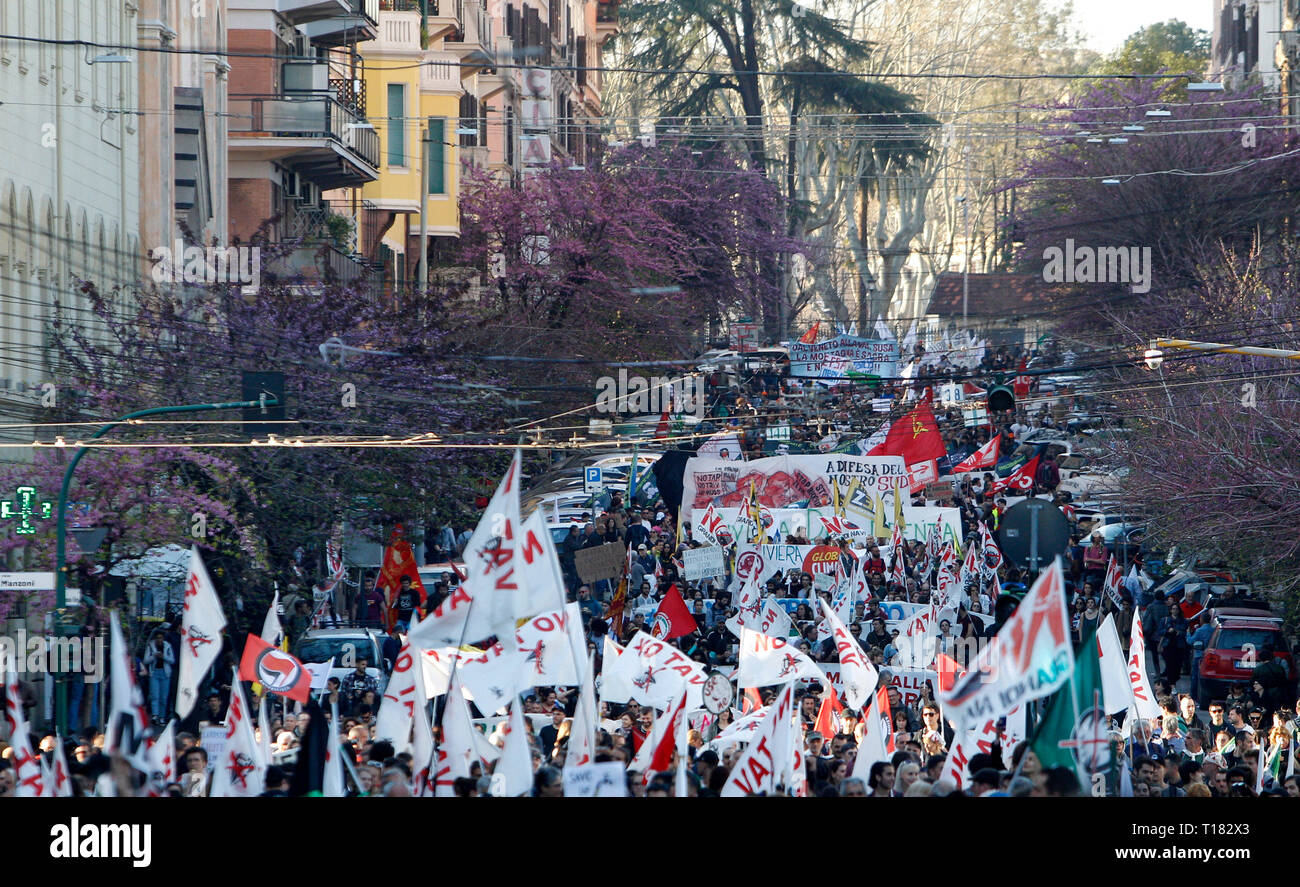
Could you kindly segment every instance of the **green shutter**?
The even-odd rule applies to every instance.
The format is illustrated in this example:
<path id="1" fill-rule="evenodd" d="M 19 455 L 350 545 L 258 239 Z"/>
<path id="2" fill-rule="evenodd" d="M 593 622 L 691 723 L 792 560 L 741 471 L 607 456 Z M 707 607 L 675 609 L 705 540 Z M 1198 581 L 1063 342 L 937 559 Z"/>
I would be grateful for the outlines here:
<path id="1" fill-rule="evenodd" d="M 446 134 L 445 129 L 446 119 L 430 117 L 428 121 L 429 141 L 427 148 L 428 152 L 428 194 L 446 194 L 445 173 L 445 146 Z"/>
<path id="2" fill-rule="evenodd" d="M 388 139 L 388 167 L 407 167 L 405 139 L 405 85 L 400 83 L 390 83 L 387 87 Z"/>

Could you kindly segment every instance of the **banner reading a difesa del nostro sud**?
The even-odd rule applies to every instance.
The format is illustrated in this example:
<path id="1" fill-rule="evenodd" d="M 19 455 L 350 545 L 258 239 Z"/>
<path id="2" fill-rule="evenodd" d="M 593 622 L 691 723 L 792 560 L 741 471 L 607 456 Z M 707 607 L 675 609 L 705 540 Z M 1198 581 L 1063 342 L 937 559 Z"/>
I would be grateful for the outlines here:
<path id="1" fill-rule="evenodd" d="M 843 517 L 837 518 L 832 507 L 797 509 L 765 509 L 763 514 L 765 535 L 770 542 L 784 540 L 802 529 L 810 540 L 824 537 L 828 532 L 832 537 L 849 536 L 857 546 L 876 538 L 873 515 L 854 506 L 848 506 Z M 749 541 L 753 533 L 753 522 L 744 508 L 694 508 L 689 513 L 694 538 L 710 544 Z M 906 541 L 928 541 L 932 529 L 938 532 L 939 543 L 950 542 L 958 546 L 962 543 L 960 509 L 944 507 L 915 507 L 906 504 L 903 509 L 904 523 L 902 534 Z M 882 539 L 888 540 L 892 535 L 894 516 L 892 508 L 884 508 Z M 887 541 L 879 546 L 883 556 L 888 558 L 892 549 Z"/>
<path id="2" fill-rule="evenodd" d="M 716 507 L 739 507 L 748 503 L 752 487 L 760 504 L 770 508 L 820 508 L 834 505 L 837 495 L 857 494 L 865 498 L 884 497 L 891 505 L 893 491 L 909 487 L 909 476 L 901 456 L 854 456 L 828 454 L 824 455 L 789 455 L 764 458 L 741 463 L 697 456 L 688 460 L 683 477 L 683 511 L 712 504 Z"/>

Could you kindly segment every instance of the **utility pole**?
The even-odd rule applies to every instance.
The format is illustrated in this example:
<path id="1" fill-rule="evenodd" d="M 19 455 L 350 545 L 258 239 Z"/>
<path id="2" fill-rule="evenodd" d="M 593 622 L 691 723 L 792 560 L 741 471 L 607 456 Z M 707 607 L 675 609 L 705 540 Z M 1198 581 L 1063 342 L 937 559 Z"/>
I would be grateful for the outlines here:
<path id="1" fill-rule="evenodd" d="M 427 122 L 421 126 L 421 170 L 420 181 L 418 186 L 420 198 L 419 213 L 419 247 L 418 278 L 418 290 L 422 295 L 427 289 L 427 206 L 428 160 L 430 143 Z"/>

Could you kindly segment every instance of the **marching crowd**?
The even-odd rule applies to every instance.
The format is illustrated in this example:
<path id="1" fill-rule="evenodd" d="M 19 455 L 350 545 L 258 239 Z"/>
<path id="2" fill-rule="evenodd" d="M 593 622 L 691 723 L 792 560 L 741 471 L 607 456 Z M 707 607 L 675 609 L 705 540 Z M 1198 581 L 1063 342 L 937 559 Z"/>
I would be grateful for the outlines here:
<path id="1" fill-rule="evenodd" d="M 1112 614 L 1125 652 L 1136 619 L 1147 639 L 1159 717 L 1127 717 L 1108 725 L 1110 756 L 1095 784 L 1084 784 L 1075 768 L 1042 766 L 1027 737 L 1010 738 L 1000 722 L 997 737 L 966 763 L 960 788 L 944 777 L 955 736 L 927 682 L 911 701 L 890 685 L 890 755 L 864 768 L 854 766 L 865 728 L 864 712 L 843 709 L 826 718 L 822 687 L 811 685 L 796 692 L 804 745 L 807 796 L 1063 796 L 1101 793 L 1153 797 L 1273 796 L 1300 797 L 1293 761 L 1273 778 L 1260 779 L 1260 743 L 1290 762 L 1300 725 L 1294 675 L 1261 667 L 1251 685 L 1236 686 L 1202 712 L 1196 705 L 1197 658 L 1209 623 L 1205 610 L 1180 595 L 1153 595 L 1146 581 L 1131 582 L 1112 592 L 1102 587 L 1110 555 L 1099 534 L 1080 533 L 1068 497 L 1054 493 L 1060 477 L 1050 459 L 1043 461 L 1028 493 L 1051 496 L 1075 529 L 1064 565 L 1072 638 L 1079 646 Z M 556 547 L 566 584 L 583 617 L 582 630 L 599 679 L 607 638 L 625 644 L 649 625 L 666 596 L 681 594 L 695 627 L 670 642 L 708 670 L 737 665 L 737 638 L 725 623 L 738 614 L 733 560 L 721 581 L 684 579 L 681 550 L 703 544 L 686 521 L 679 541 L 675 519 L 663 499 L 612 494 L 603 509 L 584 515 Z M 331 681 L 305 711 L 273 708 L 268 727 L 275 760 L 266 772 L 266 796 L 289 795 L 294 768 L 310 732 L 337 709 L 350 796 L 410 795 L 418 768 L 410 755 L 373 735 L 383 690 L 361 659 L 354 673 Z M 789 545 L 837 545 L 844 575 L 861 574 L 869 592 L 844 622 L 886 684 L 909 655 L 885 611 L 890 603 L 928 604 L 936 597 L 936 552 L 923 540 L 882 556 L 883 538 L 861 544 L 799 528 L 782 540 Z M 863 421 L 870 396 L 835 392 L 818 415 L 800 415 L 778 378 L 759 375 L 715 401 L 710 429 L 730 429 L 752 457 L 771 454 L 763 429 L 789 421 L 793 443 L 819 441 L 840 421 Z M 994 578 L 978 570 L 967 578 L 956 607 L 939 615 L 935 648 L 967 666 L 981 642 L 996 635 L 1033 577 L 1004 562 Z M 734 725 L 774 702 L 777 688 L 764 688 L 716 716 L 697 711 L 691 721 L 686 787 L 689 796 L 719 796 L 741 752 Z M 533 796 L 559 796 L 578 697 L 575 687 L 536 687 L 523 703 L 534 772 Z M 830 591 L 816 587 L 812 573 L 792 570 L 770 578 L 761 592 L 790 612 L 792 643 L 816 662 L 837 662 L 837 647 L 819 628 Z M 230 686 L 212 680 L 203 703 L 175 735 L 177 775 L 160 793 L 178 796 L 204 795 L 213 763 L 198 741 L 204 727 L 222 724 L 230 701 Z M 143 779 L 103 753 L 103 733 L 87 726 L 62 749 L 77 794 L 135 793 Z M 647 706 L 601 703 L 594 758 L 630 766 L 653 730 L 656 713 Z M 1008 505 L 990 473 L 956 482 L 945 505 L 959 510 L 965 545 L 981 545 L 980 525 L 995 530 Z M 1040 414 L 1006 414 L 999 427 L 968 428 L 960 412 L 936 415 L 952 460 L 968 455 L 999 433 L 1009 442 L 1030 429 L 1059 423 L 1061 416 L 1046 408 Z M 164 715 L 175 625 L 147 639 L 137 661 L 154 719 Z M 580 581 L 576 565 L 578 551 L 614 541 L 625 543 L 631 556 L 624 583 Z M 637 796 L 674 795 L 674 767 L 656 773 L 626 772 L 627 792 Z M 492 795 L 492 766 L 479 762 L 453 785 L 457 796 Z M 411 595 L 384 645 L 384 667 L 391 668 L 418 598 Z M 470 536 L 447 529 L 430 549 L 440 558 L 454 556 Z M 0 797 L 15 793 L 11 750 L 0 743 Z M 1015 370 L 1028 356 L 1001 350 L 985 355 L 986 368 Z M 502 746 L 504 721 L 475 710 L 489 743 Z M 429 590 L 420 616 L 427 616 L 453 592 L 446 579 Z M 287 634 L 299 635 L 311 613 L 294 607 Z M 57 739 L 47 734 L 39 742 L 41 756 L 53 760 Z M 377 619 L 380 600 L 358 614 Z M 1176 690 L 1185 674 L 1191 675 L 1190 693 Z M 433 700 L 435 725 L 445 702 Z"/>

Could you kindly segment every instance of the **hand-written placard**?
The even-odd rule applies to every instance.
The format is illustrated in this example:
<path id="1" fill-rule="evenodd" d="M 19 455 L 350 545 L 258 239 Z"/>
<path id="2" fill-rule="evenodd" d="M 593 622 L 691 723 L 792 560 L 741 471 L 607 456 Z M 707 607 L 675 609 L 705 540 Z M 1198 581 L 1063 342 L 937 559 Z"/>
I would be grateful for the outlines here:
<path id="1" fill-rule="evenodd" d="M 581 765 L 571 765 L 563 768 L 563 789 L 565 797 L 627 797 L 624 765 L 617 761 Z"/>

